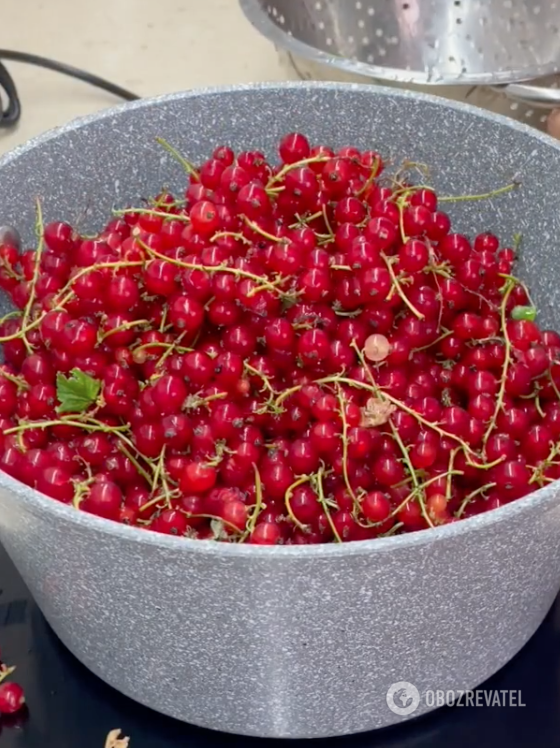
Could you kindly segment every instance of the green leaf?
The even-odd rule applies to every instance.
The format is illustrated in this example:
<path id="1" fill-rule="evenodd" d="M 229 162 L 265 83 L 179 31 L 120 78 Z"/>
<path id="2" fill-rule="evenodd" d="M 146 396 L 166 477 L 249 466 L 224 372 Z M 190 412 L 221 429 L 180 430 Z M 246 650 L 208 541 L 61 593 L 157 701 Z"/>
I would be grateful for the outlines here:
<path id="1" fill-rule="evenodd" d="M 534 307 L 526 306 L 517 306 L 513 308 L 511 315 L 513 320 L 517 320 L 534 321 L 537 315 L 537 311 Z"/>
<path id="2" fill-rule="evenodd" d="M 57 395 L 60 404 L 57 408 L 57 413 L 80 413 L 84 412 L 95 403 L 100 392 L 102 383 L 76 368 L 70 372 L 70 376 L 66 376 L 59 372 L 56 379 Z"/>

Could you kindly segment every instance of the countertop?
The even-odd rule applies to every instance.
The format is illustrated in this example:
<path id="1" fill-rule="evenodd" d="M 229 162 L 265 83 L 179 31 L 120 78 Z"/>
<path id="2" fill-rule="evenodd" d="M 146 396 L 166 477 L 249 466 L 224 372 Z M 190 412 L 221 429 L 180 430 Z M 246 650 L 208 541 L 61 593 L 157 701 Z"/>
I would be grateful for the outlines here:
<path id="1" fill-rule="evenodd" d="M 96 74 L 128 89 L 143 97 L 212 85 L 285 80 L 293 77 L 281 66 L 274 47 L 254 30 L 241 11 L 236 0 L 168 0 L 159 4 L 153 0 L 96 0 L 90 3 L 71 0 L 2 0 L 0 11 L 0 47 L 52 58 Z M 5 152 L 46 130 L 80 116 L 121 103 L 112 96 L 91 86 L 57 73 L 18 63 L 6 62 L 18 88 L 23 110 L 21 121 L 15 130 L 0 130 L 0 154 Z"/>

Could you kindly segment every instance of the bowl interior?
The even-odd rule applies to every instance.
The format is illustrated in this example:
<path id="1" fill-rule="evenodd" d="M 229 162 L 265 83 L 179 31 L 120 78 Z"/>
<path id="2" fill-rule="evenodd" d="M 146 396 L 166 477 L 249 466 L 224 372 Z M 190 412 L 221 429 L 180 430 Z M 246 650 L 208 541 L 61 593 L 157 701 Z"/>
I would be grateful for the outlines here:
<path id="1" fill-rule="evenodd" d="M 440 98 L 386 88 L 332 83 L 293 83 L 250 86 L 191 92 L 137 102 L 77 121 L 41 137 L 0 159 L 0 224 L 12 224 L 20 230 L 26 246 L 35 246 L 36 198 L 41 200 L 45 221 L 68 220 L 85 235 L 96 233 L 105 225 L 114 207 L 122 207 L 157 193 L 164 185 L 180 195 L 186 184 L 185 171 L 156 142 L 157 136 L 166 139 L 195 164 L 210 155 L 218 144 L 227 144 L 236 149 L 259 150 L 274 158 L 279 139 L 289 131 L 302 131 L 315 143 L 325 143 L 335 148 L 350 145 L 379 151 L 396 166 L 405 160 L 430 166 L 430 183 L 444 196 L 481 196 L 516 181 L 519 188 L 489 199 L 464 199 L 440 205 L 452 216 L 454 230 L 473 236 L 482 231 L 496 232 L 506 247 L 518 235 L 522 236 L 518 274 L 529 286 L 543 326 L 560 329 L 560 263 L 557 258 L 560 223 L 560 143 L 530 128 L 462 104 L 450 103 Z M 555 496 L 556 483 L 530 498 L 542 507 Z M 21 499 L 34 507 L 37 495 L 22 486 Z M 12 307 L 6 296 L 0 294 L 0 315 Z M 15 484 L 0 474 L 0 485 L 12 492 Z M 440 536 L 455 532 L 457 524 L 435 530 Z M 520 507 L 511 504 L 498 512 L 516 512 Z M 467 522 L 485 524 L 488 515 Z M 117 532 L 121 526 L 99 520 Z"/>
<path id="2" fill-rule="evenodd" d="M 181 192 L 186 184 L 183 170 L 154 140 L 160 135 L 195 163 L 210 155 L 215 146 L 224 142 L 237 149 L 255 149 L 274 156 L 279 138 L 288 131 L 303 130 L 312 141 L 338 147 L 348 144 L 375 149 L 398 164 L 404 159 L 430 166 L 430 180 L 442 196 L 485 194 L 518 179 L 520 188 L 492 199 L 452 202 L 441 206 L 451 214 L 455 229 L 472 236 L 480 231 L 494 231 L 507 246 L 518 234 L 522 236 L 519 274 L 530 286 L 543 324 L 560 328 L 558 245 L 560 226 L 560 146 L 549 138 L 506 119 L 432 97 L 370 86 L 299 83 L 284 85 L 269 85 L 187 93 L 147 100 L 89 117 L 42 136 L 0 160 L 0 223 L 18 226 L 27 245 L 34 246 L 35 200 L 41 198 L 45 220 L 68 220 L 86 234 L 100 229 L 112 210 L 156 193 L 164 185 Z M 9 310 L 8 300 L 0 299 L 1 312 Z"/>

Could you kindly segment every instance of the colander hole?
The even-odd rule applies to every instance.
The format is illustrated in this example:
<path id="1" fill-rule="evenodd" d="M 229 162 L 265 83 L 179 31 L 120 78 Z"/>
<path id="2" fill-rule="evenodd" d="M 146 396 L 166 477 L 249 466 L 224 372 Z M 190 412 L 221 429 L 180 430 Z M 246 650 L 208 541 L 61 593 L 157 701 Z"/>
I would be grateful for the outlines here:
<path id="1" fill-rule="evenodd" d="M 354 36 L 350 35 L 348 38 L 348 42 L 351 44 L 354 44 L 355 40 Z"/>
<path id="2" fill-rule="evenodd" d="M 363 6 L 361 1 L 359 0 L 355 3 L 355 6 L 357 10 L 361 10 Z"/>
<path id="3" fill-rule="evenodd" d="M 320 30 L 324 30 L 325 28 L 325 23 L 323 21 L 319 21 L 318 23 L 318 27 Z"/>
<path id="4" fill-rule="evenodd" d="M 382 57 L 386 56 L 387 53 L 385 48 L 379 47 L 378 50 L 378 54 Z"/>
<path id="5" fill-rule="evenodd" d="M 367 46 L 370 42 L 370 41 L 369 37 L 365 36 L 362 39 L 362 45 Z"/>
<path id="6" fill-rule="evenodd" d="M 321 0 L 318 0 L 315 4 L 315 9 L 317 10 L 321 10 L 322 8 L 322 2 L 319 1 Z"/>
<path id="7" fill-rule="evenodd" d="M 328 46 L 332 46 L 333 42 L 333 39 L 331 37 L 327 37 L 325 41 L 326 45 Z"/>
<path id="8" fill-rule="evenodd" d="M 535 113 L 533 109 L 527 109 L 525 113 L 525 117 L 528 119 L 530 119 Z"/>
<path id="9" fill-rule="evenodd" d="M 541 8 L 540 6 L 535 6 L 533 9 L 533 14 L 536 15 L 540 14 Z"/>
<path id="10" fill-rule="evenodd" d="M 358 27 L 362 29 L 365 27 L 365 21 L 361 19 L 358 22 Z"/>
<path id="11" fill-rule="evenodd" d="M 403 3 L 402 5 L 402 9 L 406 11 L 406 9 L 407 11 L 410 7 L 409 3 Z"/>
<path id="12" fill-rule="evenodd" d="M 512 7 L 512 0 L 504 0 L 503 5 L 505 9 L 511 9 Z"/>
<path id="13" fill-rule="evenodd" d="M 377 37 L 383 37 L 383 29 L 379 28 L 375 31 Z"/>
<path id="14" fill-rule="evenodd" d="M 516 102 L 512 102 L 510 105 L 510 110 L 513 111 L 517 111 L 519 107 L 519 104 Z"/>
<path id="15" fill-rule="evenodd" d="M 374 59 L 374 55 L 370 53 L 370 54 L 367 55 L 367 59 L 366 57 L 368 63 L 373 63 L 375 58 Z"/>
<path id="16" fill-rule="evenodd" d="M 285 17 L 282 15 L 281 14 L 278 18 L 278 21 L 280 25 L 284 25 L 285 23 Z"/>
<path id="17" fill-rule="evenodd" d="M 368 15 L 370 16 L 374 16 L 375 12 L 375 9 L 373 7 L 369 7 L 367 10 Z"/>
<path id="18" fill-rule="evenodd" d="M 456 20 L 456 24 L 462 24 L 462 18 L 457 18 Z"/>
<path id="19" fill-rule="evenodd" d="M 277 9 L 276 7 L 272 7 L 272 13 L 273 17 L 276 17 L 278 13 Z"/>
<path id="20" fill-rule="evenodd" d="M 548 117 L 547 115 L 543 115 L 539 118 L 539 122 L 542 123 L 548 122 L 547 121 Z"/>

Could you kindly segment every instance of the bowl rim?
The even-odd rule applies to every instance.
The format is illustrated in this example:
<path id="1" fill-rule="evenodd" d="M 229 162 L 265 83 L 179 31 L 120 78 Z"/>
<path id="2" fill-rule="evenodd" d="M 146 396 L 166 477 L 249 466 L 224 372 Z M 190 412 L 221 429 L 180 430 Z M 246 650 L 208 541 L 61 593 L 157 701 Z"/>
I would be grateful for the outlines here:
<path id="1" fill-rule="evenodd" d="M 0 471 L 0 504 L 2 493 L 12 493 L 17 497 L 24 510 L 35 516 L 64 522 L 83 530 L 88 530 L 145 546 L 149 545 L 163 550 L 228 558 L 258 557 L 265 559 L 287 559 L 301 557 L 312 559 L 370 555 L 411 549 L 452 540 L 478 530 L 490 530 L 503 521 L 515 521 L 539 508 L 542 513 L 558 502 L 560 479 L 543 487 L 525 497 L 488 512 L 450 524 L 397 536 L 339 543 L 265 546 L 191 539 L 146 531 L 92 515 L 48 497 Z M 286 81 L 195 88 L 187 91 L 161 95 L 119 105 L 77 118 L 59 127 L 51 129 L 19 146 L 0 157 L 0 170 L 14 161 L 56 138 L 135 110 L 202 97 L 263 92 L 311 90 L 355 93 L 425 102 L 439 107 L 443 110 L 454 110 L 510 128 L 560 152 L 560 142 L 550 136 L 524 124 L 462 102 L 450 101 L 436 95 L 366 84 L 330 82 Z"/>

